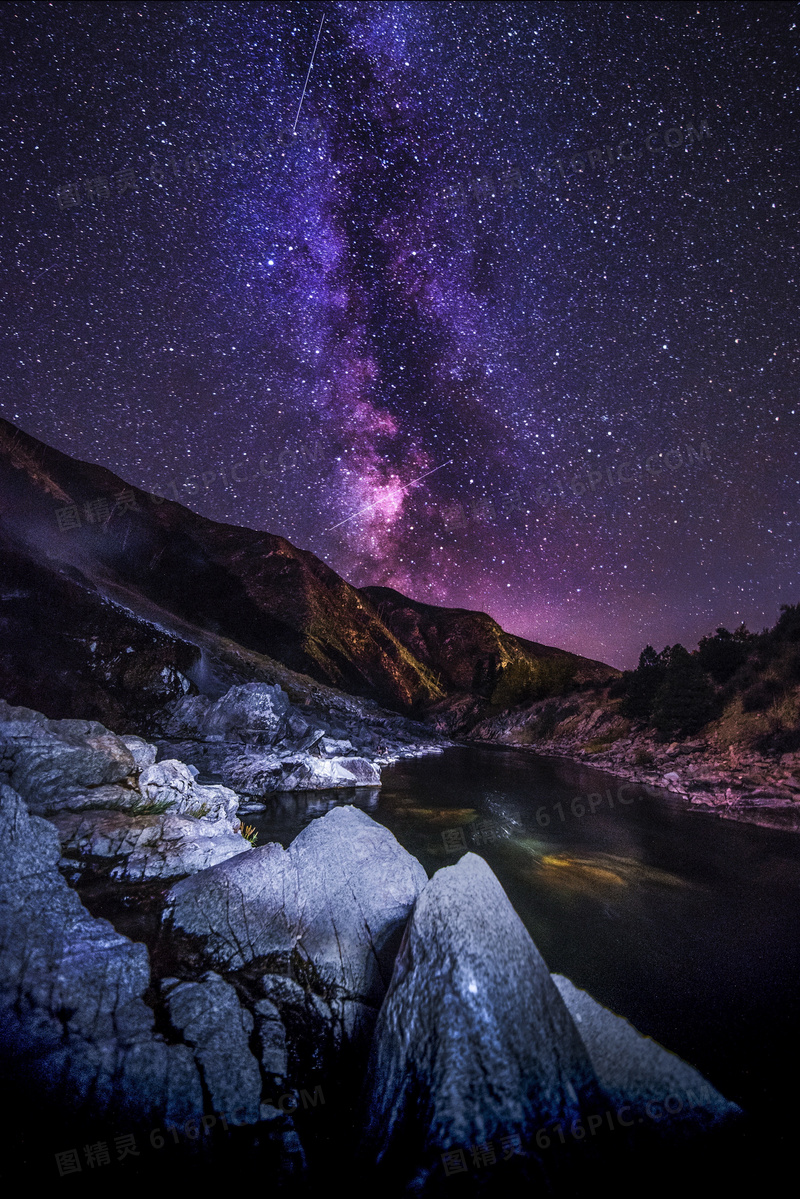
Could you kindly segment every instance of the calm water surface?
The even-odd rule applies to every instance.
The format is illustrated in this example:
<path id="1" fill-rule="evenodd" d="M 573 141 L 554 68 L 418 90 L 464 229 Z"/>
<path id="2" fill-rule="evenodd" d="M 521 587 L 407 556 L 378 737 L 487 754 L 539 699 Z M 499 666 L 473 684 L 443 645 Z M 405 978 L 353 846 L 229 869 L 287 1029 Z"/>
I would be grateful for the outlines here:
<path id="1" fill-rule="evenodd" d="M 751 1127 L 770 1125 L 768 1153 L 797 1136 L 794 1121 L 798 1051 L 800 956 L 800 835 L 732 822 L 688 810 L 685 801 L 667 793 L 648 795 L 638 786 L 583 765 L 514 750 L 459 747 L 384 769 L 381 789 L 284 795 L 271 801 L 268 811 L 244 817 L 259 830 L 259 845 L 271 840 L 287 845 L 302 827 L 337 804 L 354 803 L 392 831 L 402 845 L 422 862 L 429 874 L 469 851 L 483 855 L 498 877 L 548 965 L 700 1069 L 726 1096 L 738 1102 L 753 1118 Z"/>

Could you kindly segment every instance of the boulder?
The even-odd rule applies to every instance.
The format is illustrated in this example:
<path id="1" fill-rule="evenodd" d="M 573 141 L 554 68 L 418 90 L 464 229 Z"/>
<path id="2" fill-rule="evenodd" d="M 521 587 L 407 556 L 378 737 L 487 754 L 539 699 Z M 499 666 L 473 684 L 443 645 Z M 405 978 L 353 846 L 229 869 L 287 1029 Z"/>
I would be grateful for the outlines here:
<path id="1" fill-rule="evenodd" d="M 546 1167 L 535 1134 L 580 1120 L 582 1127 L 598 1128 L 611 1109 L 623 1115 L 618 1128 L 631 1130 L 614 1143 L 633 1146 L 641 1134 L 667 1136 L 702 1132 L 739 1114 L 696 1070 L 604 1008 L 562 976 L 551 975 L 495 876 L 484 860 L 469 852 L 456 865 L 439 870 L 423 890 L 408 924 L 375 1029 L 364 1095 L 365 1151 L 390 1173 L 413 1180 L 413 1194 L 434 1193 L 442 1175 L 441 1154 L 487 1143 L 516 1144 L 521 1157 L 508 1166 L 517 1182 L 552 1184 L 555 1158 Z"/>
<path id="2" fill-rule="evenodd" d="M 238 823 L 235 818 L 238 805 L 238 797 L 234 791 L 222 785 L 198 785 L 195 780 L 196 771 L 179 761 L 170 759 L 148 767 L 141 772 L 138 782 L 144 803 L 164 805 L 165 809 L 176 813 L 207 818 L 212 821 L 222 821 L 233 831 Z"/>
<path id="3" fill-rule="evenodd" d="M 123 858 L 110 872 L 114 880 L 140 881 L 155 878 L 175 878 L 208 868 L 252 849 L 248 841 L 223 820 L 202 819 L 173 815 L 131 815 L 125 812 L 105 810 L 79 812 L 63 811 L 48 817 L 59 835 L 64 856 L 84 862 L 92 858 Z"/>
<path id="4" fill-rule="evenodd" d="M 270 745 L 279 738 L 290 709 L 289 696 L 277 685 L 253 682 L 234 687 L 213 703 L 200 696 L 183 699 L 173 706 L 165 730 L 167 737 L 194 736 L 200 738 L 216 735 L 227 741 L 242 741 Z"/>
<path id="5" fill-rule="evenodd" d="M 241 793 L 258 797 L 275 791 L 316 790 L 379 786 L 381 781 L 379 768 L 370 760 L 363 758 L 321 758 L 307 753 L 275 754 L 251 753 L 232 755 L 220 764 L 220 773 L 226 783 Z"/>
<path id="6" fill-rule="evenodd" d="M 0 775 L 23 797 L 32 812 L 40 814 L 47 809 L 48 801 L 85 788 L 118 782 L 133 774 L 137 769 L 134 757 L 123 741 L 97 722 L 72 719 L 49 720 L 41 714 L 22 707 L 15 708 L 0 699 Z"/>
<path id="7" fill-rule="evenodd" d="M 154 1014 L 142 998 L 151 982 L 147 948 L 118 934 L 107 920 L 92 918 L 58 872 L 59 846 L 57 833 L 48 822 L 30 814 L 20 796 L 8 786 L 0 785 L 0 1053 L 6 1078 L 87 1117 L 113 1116 L 121 1120 L 166 1119 L 177 1124 L 203 1113 L 203 1089 L 189 1048 L 166 1043 L 154 1030 Z"/>
<path id="8" fill-rule="evenodd" d="M 285 969 L 293 961 L 317 984 L 315 988 L 330 998 L 350 999 L 373 1005 L 380 1002 L 391 973 L 395 953 L 406 919 L 427 878 L 423 867 L 399 845 L 392 833 L 352 806 L 331 808 L 324 816 L 311 822 L 286 849 L 271 843 L 176 883 L 166 897 L 165 925 L 198 939 L 210 964 L 235 970 L 259 958 Z"/>
<path id="9" fill-rule="evenodd" d="M 642 1035 L 623 1018 L 609 1011 L 563 976 L 554 973 L 552 977 L 575 1023 L 603 1092 L 616 1111 L 626 1105 L 631 1109 L 624 1117 L 637 1124 L 645 1120 L 671 1132 L 680 1127 L 704 1129 L 741 1114 L 741 1108 L 727 1100 L 693 1067 L 651 1039 Z"/>
<path id="10" fill-rule="evenodd" d="M 505 1136 L 518 1136 L 527 1144 L 536 1129 L 554 1122 L 572 1122 L 596 1101 L 597 1083 L 589 1056 L 547 967 L 492 871 L 483 859 L 469 852 L 456 865 L 439 870 L 421 893 L 407 928 L 375 1029 L 366 1092 L 366 1142 L 380 1163 L 400 1165 L 408 1157 L 420 1183 L 441 1169 L 440 1154 L 451 1147 L 480 1144 Z"/>

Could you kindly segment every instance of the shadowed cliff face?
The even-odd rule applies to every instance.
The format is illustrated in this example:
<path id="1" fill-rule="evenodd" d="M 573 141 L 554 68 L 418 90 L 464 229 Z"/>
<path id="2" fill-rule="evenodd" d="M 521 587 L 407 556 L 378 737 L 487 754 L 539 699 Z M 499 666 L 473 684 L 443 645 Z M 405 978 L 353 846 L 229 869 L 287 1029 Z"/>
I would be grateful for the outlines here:
<path id="1" fill-rule="evenodd" d="M 148 729 L 151 712 L 187 693 L 191 686 L 185 672 L 190 671 L 200 655 L 195 646 L 125 612 L 105 601 L 98 592 L 46 563 L 36 561 L 0 526 L 0 695 L 14 706 L 35 707 L 53 719 L 71 717 L 100 721 L 110 726 Z"/>
<path id="2" fill-rule="evenodd" d="M 191 646 L 207 646 L 208 639 L 267 658 L 328 685 L 406 713 L 422 714 L 428 706 L 456 693 L 487 695 L 499 668 L 514 657 L 571 656 L 507 635 L 487 615 L 420 605 L 386 589 L 356 590 L 314 555 L 268 533 L 212 522 L 173 502 L 134 488 L 106 469 L 75 460 L 0 420 L 0 557 L 10 589 L 27 593 L 3 602 L 6 638 L 12 648 L 4 659 L 2 683 L 16 701 L 56 715 L 78 714 L 66 702 L 48 703 L 42 677 L 49 654 L 67 679 L 83 668 L 64 651 L 69 639 L 82 636 L 70 624 L 86 620 L 86 604 L 97 610 L 109 599 L 117 606 L 116 621 L 148 622 L 150 641 L 154 630 L 167 633 L 165 644 L 151 647 L 159 668 L 186 668 L 186 650 L 166 649 L 176 633 Z M 113 706 L 94 695 L 92 715 L 113 722 Z M 124 637 L 120 627 L 100 639 L 99 660 L 116 648 L 114 637 Z M 142 650 L 131 633 L 128 642 L 138 657 Z M 598 664 L 576 659 L 591 674 Z M 133 694 L 136 685 L 132 675 L 126 688 Z M 66 586 L 70 575 L 78 591 Z"/>

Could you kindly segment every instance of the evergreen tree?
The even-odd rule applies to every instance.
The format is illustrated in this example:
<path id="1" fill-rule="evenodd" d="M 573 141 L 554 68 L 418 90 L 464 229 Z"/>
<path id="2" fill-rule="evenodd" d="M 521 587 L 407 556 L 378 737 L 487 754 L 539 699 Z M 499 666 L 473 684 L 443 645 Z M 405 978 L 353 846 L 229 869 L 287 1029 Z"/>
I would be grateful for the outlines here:
<path id="1" fill-rule="evenodd" d="M 669 651 L 666 647 L 661 655 L 657 654 L 652 645 L 647 645 L 640 655 L 637 670 L 624 672 L 623 677 L 626 695 L 619 708 L 622 714 L 631 718 L 649 722 L 652 716 L 654 702 L 666 672 Z"/>
<path id="2" fill-rule="evenodd" d="M 697 732 L 714 716 L 715 696 L 713 687 L 702 668 L 699 656 L 690 654 L 682 645 L 677 644 L 670 648 L 667 668 L 655 699 L 652 719 L 654 725 L 660 733 L 685 735 Z"/>
<path id="3" fill-rule="evenodd" d="M 748 655 L 748 646 L 751 636 L 742 625 L 733 634 L 720 625 L 713 637 L 704 637 L 700 640 L 698 654 L 701 666 L 719 683 L 726 683 L 745 661 Z"/>

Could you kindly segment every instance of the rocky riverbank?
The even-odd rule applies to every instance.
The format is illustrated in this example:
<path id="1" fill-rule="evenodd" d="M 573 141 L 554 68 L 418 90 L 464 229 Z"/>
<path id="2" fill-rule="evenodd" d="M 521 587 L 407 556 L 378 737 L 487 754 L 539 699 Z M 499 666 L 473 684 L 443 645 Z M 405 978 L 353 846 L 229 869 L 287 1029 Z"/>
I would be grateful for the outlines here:
<path id="1" fill-rule="evenodd" d="M 583 762 L 625 779 L 682 796 L 697 811 L 764 826 L 800 831 L 800 750 L 786 753 L 762 753 L 743 742 L 732 742 L 724 727 L 712 725 L 701 736 L 668 742 L 658 739 L 651 730 L 623 718 L 615 701 L 604 688 L 548 699 L 508 712 L 487 716 L 470 703 L 439 711 L 432 719 L 436 730 L 469 741 L 530 748 L 538 754 L 563 757 Z"/>

